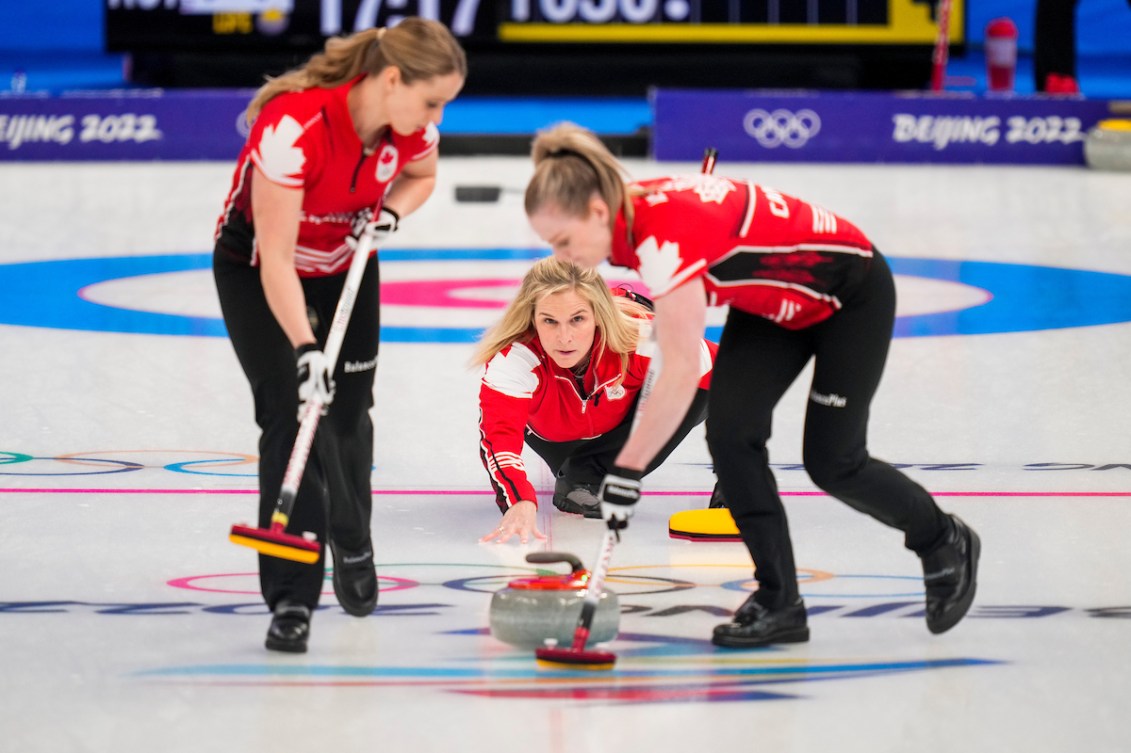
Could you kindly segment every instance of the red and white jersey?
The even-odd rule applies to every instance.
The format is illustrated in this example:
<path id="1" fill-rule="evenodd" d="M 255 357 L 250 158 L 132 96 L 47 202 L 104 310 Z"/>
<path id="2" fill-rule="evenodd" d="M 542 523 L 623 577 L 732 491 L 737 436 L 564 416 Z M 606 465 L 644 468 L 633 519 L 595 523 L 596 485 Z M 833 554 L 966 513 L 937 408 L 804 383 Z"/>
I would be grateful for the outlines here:
<path id="1" fill-rule="evenodd" d="M 480 455 L 484 465 L 506 497 L 508 507 L 522 500 L 537 502 L 534 488 L 528 479 L 522 456 L 526 431 L 551 442 L 566 442 L 597 437 L 613 429 L 625 421 L 643 384 L 650 361 L 646 332 L 642 332 L 639 349 L 628 356 L 627 367 L 622 380 L 620 356 L 605 349 L 598 333 L 581 388 L 571 370 L 557 366 L 536 338 L 528 342 L 514 343 L 496 354 L 486 365 L 480 387 Z M 717 345 L 704 340 L 700 350 L 701 388 L 708 388 Z"/>
<path id="2" fill-rule="evenodd" d="M 643 194 L 633 198 L 634 214 L 631 229 L 626 226 L 623 210 L 617 219 L 610 263 L 638 270 L 654 298 L 659 298 L 689 280 L 702 277 L 710 305 L 727 305 L 771 320 L 788 329 L 801 329 L 821 322 L 841 308 L 841 296 L 861 281 L 871 264 L 873 244 L 858 228 L 830 211 L 763 186 L 711 175 L 699 175 L 649 180 L 630 187 Z"/>
<path id="3" fill-rule="evenodd" d="M 347 93 L 360 78 L 331 89 L 317 87 L 281 94 L 266 103 L 256 120 L 240 154 L 232 185 L 216 230 L 215 239 L 227 253 L 257 266 L 258 259 L 251 202 L 251 182 L 256 175 L 254 166 L 272 183 L 304 191 L 294 264 L 301 277 L 327 276 L 346 270 L 352 251 L 345 242 L 356 212 L 368 208 L 377 210 L 388 188 L 407 163 L 422 158 L 436 150 L 440 136 L 433 125 L 405 137 L 389 129 L 377 148 L 368 154 L 356 132 L 347 105 Z"/>

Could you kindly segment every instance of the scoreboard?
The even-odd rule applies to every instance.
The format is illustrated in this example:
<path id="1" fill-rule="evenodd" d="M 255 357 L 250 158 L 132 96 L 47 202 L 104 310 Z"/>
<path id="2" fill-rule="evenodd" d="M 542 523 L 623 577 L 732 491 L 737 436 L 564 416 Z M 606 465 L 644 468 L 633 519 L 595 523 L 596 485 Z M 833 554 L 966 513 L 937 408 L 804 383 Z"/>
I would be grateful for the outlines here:
<path id="1" fill-rule="evenodd" d="M 106 8 L 106 40 L 109 51 L 179 51 L 280 52 L 319 49 L 326 38 L 377 26 L 393 25 L 411 14 L 444 22 L 468 47 L 485 49 L 547 44 L 652 45 L 863 45 L 930 46 L 938 32 L 935 0 L 103 0 Z M 965 0 L 951 0 L 950 40 L 955 46 L 965 43 Z"/>
<path id="2" fill-rule="evenodd" d="M 565 42 L 664 43 L 907 44 L 933 44 L 937 34 L 934 4 L 923 0 L 512 0 L 498 30 L 500 40 L 510 42 Z M 962 30 L 962 0 L 952 4 L 952 29 Z M 951 38 L 957 43 L 964 41 L 960 36 Z"/>

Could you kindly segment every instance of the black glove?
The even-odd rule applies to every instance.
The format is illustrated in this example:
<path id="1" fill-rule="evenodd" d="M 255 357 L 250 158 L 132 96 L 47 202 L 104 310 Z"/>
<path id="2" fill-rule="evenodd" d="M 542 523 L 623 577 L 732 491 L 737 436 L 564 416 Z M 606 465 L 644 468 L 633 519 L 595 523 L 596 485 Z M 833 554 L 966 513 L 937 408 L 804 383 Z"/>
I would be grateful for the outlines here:
<path id="1" fill-rule="evenodd" d="M 400 217 L 397 213 L 386 207 L 382 207 L 375 219 L 372 209 L 367 208 L 358 212 L 354 217 L 351 224 L 351 234 L 347 237 L 346 241 L 350 248 L 356 250 L 359 240 L 366 235 L 372 237 L 374 247 L 381 247 L 398 227 Z"/>
<path id="2" fill-rule="evenodd" d="M 644 472 L 614 466 L 606 475 L 600 485 L 598 493 L 602 516 L 610 529 L 617 530 L 627 528 L 628 520 L 633 514 L 641 493 L 641 480 Z"/>
<path id="3" fill-rule="evenodd" d="M 301 421 L 308 404 L 314 398 L 320 402 L 322 415 L 326 415 L 329 406 L 333 401 L 335 385 L 330 372 L 330 366 L 322 350 L 314 342 L 300 345 L 296 350 L 298 389 L 298 419 Z"/>

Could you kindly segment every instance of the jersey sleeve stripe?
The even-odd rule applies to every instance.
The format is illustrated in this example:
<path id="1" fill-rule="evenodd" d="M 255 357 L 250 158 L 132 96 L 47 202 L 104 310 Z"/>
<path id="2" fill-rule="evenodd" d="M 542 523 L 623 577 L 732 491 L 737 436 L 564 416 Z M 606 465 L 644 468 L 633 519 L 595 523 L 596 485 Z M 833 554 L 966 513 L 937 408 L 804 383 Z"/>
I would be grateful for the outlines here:
<path id="1" fill-rule="evenodd" d="M 739 253 L 786 254 L 802 251 L 812 251 L 854 255 L 869 258 L 873 256 L 871 247 L 866 248 L 848 244 L 810 243 L 800 243 L 789 245 L 771 245 L 761 246 L 745 244 L 736 246 L 713 264 Z"/>
<path id="2" fill-rule="evenodd" d="M 712 281 L 714 285 L 721 288 L 730 287 L 753 286 L 770 287 L 798 292 L 814 300 L 826 303 L 839 310 L 842 306 L 840 300 L 835 296 L 818 292 L 805 286 L 787 282 L 772 280 L 748 280 L 728 281 L 718 280 L 712 277 Z"/>
<path id="3" fill-rule="evenodd" d="M 433 143 L 426 149 L 410 158 L 409 162 L 412 162 L 420 160 L 430 155 L 438 149 L 438 143 Z"/>
<path id="4" fill-rule="evenodd" d="M 752 182 L 746 181 L 748 193 L 746 215 L 740 230 L 739 237 L 745 237 L 748 233 L 754 217 L 757 201 L 757 195 L 755 187 Z"/>

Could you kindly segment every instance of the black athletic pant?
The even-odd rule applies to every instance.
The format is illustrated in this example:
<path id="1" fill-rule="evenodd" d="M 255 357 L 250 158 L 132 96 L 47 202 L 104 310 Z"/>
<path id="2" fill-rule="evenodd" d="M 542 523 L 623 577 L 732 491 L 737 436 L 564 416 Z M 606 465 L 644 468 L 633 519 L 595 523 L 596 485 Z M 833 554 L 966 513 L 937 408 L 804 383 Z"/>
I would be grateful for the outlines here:
<path id="1" fill-rule="evenodd" d="M 334 374 L 335 394 L 327 415 L 321 419 L 288 526 L 287 533 L 313 532 L 324 545 L 322 558 L 313 566 L 263 555 L 259 556 L 261 591 L 271 610 L 283 598 L 315 608 L 323 588 L 327 533 L 341 549 L 357 552 L 370 546 L 371 482 L 373 431 L 370 415 L 379 337 L 379 293 L 377 263 L 373 257 L 366 268 Z M 235 262 L 219 251 L 214 254 L 213 269 L 223 315 L 234 349 L 252 389 L 256 422 L 261 430 L 259 445 L 259 526 L 268 528 L 297 432 L 297 371 L 294 350 L 268 307 L 259 277 L 259 269 Z M 345 279 L 345 274 L 301 280 L 316 337 L 323 347 Z"/>
<path id="2" fill-rule="evenodd" d="M 870 403 L 879 383 L 887 355 L 894 322 L 895 294 L 891 271 L 878 251 L 867 275 L 858 288 L 842 298 L 843 308 L 829 319 L 805 330 L 788 330 L 758 316 L 731 309 L 724 328 L 712 379 L 706 434 L 721 489 L 756 567 L 757 602 L 772 609 L 798 600 L 796 569 L 785 510 L 770 469 L 766 444 L 771 435 L 772 411 L 811 357 L 816 361 L 804 428 L 803 463 L 812 480 L 828 494 L 904 533 L 906 546 L 917 553 L 928 551 L 948 530 L 947 519 L 927 491 L 890 466 L 869 456 L 866 443 Z"/>
<path id="3" fill-rule="evenodd" d="M 598 485 L 613 466 L 616 458 L 630 435 L 635 411 L 635 404 L 622 422 L 612 430 L 596 438 L 566 442 L 551 442 L 528 432 L 525 438 L 526 443 L 544 460 L 555 475 L 564 470 L 567 478 L 573 483 Z M 672 437 L 651 462 L 644 473 L 650 473 L 663 463 L 692 429 L 706 418 L 708 399 L 708 391 L 700 388 L 682 422 Z"/>

